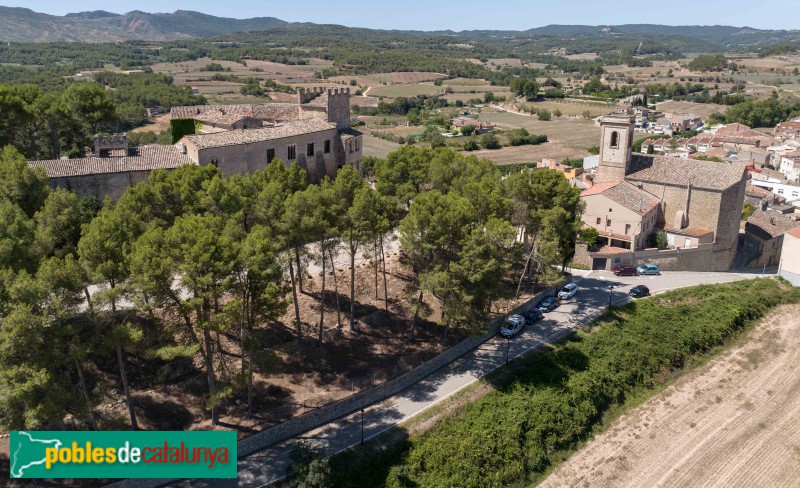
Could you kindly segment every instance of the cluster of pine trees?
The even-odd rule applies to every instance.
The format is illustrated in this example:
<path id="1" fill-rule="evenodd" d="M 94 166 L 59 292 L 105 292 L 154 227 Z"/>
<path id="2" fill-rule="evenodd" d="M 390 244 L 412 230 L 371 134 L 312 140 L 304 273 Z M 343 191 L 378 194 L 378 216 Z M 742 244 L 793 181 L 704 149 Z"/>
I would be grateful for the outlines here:
<path id="1" fill-rule="evenodd" d="M 203 372 L 208 389 L 203 405 L 216 425 L 221 407 L 234 399 L 244 401 L 253 416 L 254 373 L 263 372 L 263 354 L 271 345 L 260 331 L 292 309 L 298 347 L 324 346 L 325 307 L 320 304 L 318 318 L 301 316 L 297 298 L 302 289 L 303 266 L 310 259 L 322 267 L 322 298 L 330 287 L 335 292 L 338 330 L 346 317 L 349 330 L 356 332 L 356 260 L 363 255 L 373 256 L 377 297 L 379 268 L 383 272 L 384 298 L 388 298 L 383 246 L 396 232 L 418 289 L 411 298 L 421 318 L 427 293 L 442 302 L 442 325 L 473 333 L 483 332 L 502 289 L 498 285 L 523 258 L 517 227 L 524 226 L 529 246 L 525 274 L 545 280 L 571 257 L 581 210 L 579 194 L 558 172 L 526 171 L 503 177 L 490 161 L 463 156 L 447 149 L 402 148 L 384 159 L 366 158 L 363 176 L 350 167 L 340 169 L 336 178 L 309 185 L 304 169 L 275 160 L 263 171 L 227 178 L 212 166 L 184 166 L 172 172 L 154 171 L 148 181 L 129 189 L 118 202 L 105 201 L 102 205 L 63 189 L 50 190 L 44 173 L 27 167 L 21 154 L 9 146 L 0 155 L 0 426 L 6 429 L 35 428 L 59 423 L 68 413 L 96 429 L 97 382 L 86 380 L 92 365 L 113 362 L 126 397 L 132 428 L 138 426 L 129 368 L 144 361 L 194 360 Z M 332 284 L 326 282 L 326 274 L 342 255 L 350 264 L 349 290 L 342 289 L 334 272 Z M 313 337 L 304 340 L 304 324 L 317 324 Z"/>

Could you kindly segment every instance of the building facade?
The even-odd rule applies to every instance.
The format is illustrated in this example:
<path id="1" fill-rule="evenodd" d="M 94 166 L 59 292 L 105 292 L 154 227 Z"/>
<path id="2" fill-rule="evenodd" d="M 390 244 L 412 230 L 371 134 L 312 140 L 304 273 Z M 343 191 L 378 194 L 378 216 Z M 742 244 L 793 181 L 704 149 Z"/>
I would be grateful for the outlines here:
<path id="1" fill-rule="evenodd" d="M 641 241 L 652 242 L 648 236 L 637 235 L 629 248 L 619 247 L 620 239 L 602 236 L 607 227 L 603 219 L 597 225 L 599 213 L 609 210 L 605 206 L 606 202 L 593 197 L 596 193 L 590 189 L 584 192 L 586 214 L 592 217 L 584 220 L 584 224 L 597 230 L 601 237 L 599 244 L 589 255 L 593 269 L 608 269 L 620 262 L 652 262 L 666 269 L 680 269 L 718 271 L 730 269 L 736 257 L 740 222 L 747 176 L 746 165 L 739 163 L 721 163 L 632 153 L 632 142 L 634 127 L 634 118 L 624 113 L 601 117 L 602 138 L 596 184 L 610 186 L 598 194 L 605 194 L 611 188 L 625 188 L 635 201 L 654 202 L 655 220 L 652 228 L 665 233 L 670 242 L 666 249 L 644 248 L 638 246 Z M 651 229 L 645 220 L 630 215 L 632 227 L 638 225 L 645 233 Z"/>

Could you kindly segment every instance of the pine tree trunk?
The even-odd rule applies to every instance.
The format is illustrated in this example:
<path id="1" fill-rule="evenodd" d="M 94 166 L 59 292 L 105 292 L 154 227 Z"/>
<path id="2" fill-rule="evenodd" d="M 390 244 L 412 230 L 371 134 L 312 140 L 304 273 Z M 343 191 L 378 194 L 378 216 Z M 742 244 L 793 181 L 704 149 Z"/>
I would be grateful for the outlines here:
<path id="1" fill-rule="evenodd" d="M 337 328 L 340 333 L 342 328 L 340 297 L 338 291 L 338 283 L 337 272 L 334 261 L 333 257 L 333 253 L 332 249 L 329 249 L 329 255 L 331 267 L 333 273 L 335 294 L 336 299 L 337 313 Z"/>
<path id="2" fill-rule="evenodd" d="M 94 317 L 94 310 L 91 296 L 89 292 L 88 287 L 84 287 L 84 293 L 87 301 L 87 305 L 89 313 L 92 318 Z"/>
<path id="3" fill-rule="evenodd" d="M 298 288 L 300 293 L 303 293 L 303 284 L 302 269 L 299 250 L 299 246 L 294 248 L 297 272 Z"/>
<path id="4" fill-rule="evenodd" d="M 378 278 L 379 260 L 378 245 L 378 241 L 376 238 L 374 241 L 374 282 L 375 294 L 375 298 L 377 301 L 379 297 L 378 288 Z"/>
<path id="5" fill-rule="evenodd" d="M 380 250 L 382 266 L 383 278 L 384 289 L 385 301 L 385 309 L 388 313 L 388 306 L 389 302 L 388 291 L 387 275 L 386 270 L 385 251 L 384 244 L 383 235 L 381 235 L 380 240 Z"/>
<path id="6" fill-rule="evenodd" d="M 252 347 L 252 341 L 248 348 L 247 375 L 248 375 L 247 382 L 247 401 L 248 409 L 247 418 L 251 420 L 254 416 L 253 409 L 253 400 L 254 392 L 252 364 L 252 358 L 253 354 Z"/>
<path id="7" fill-rule="evenodd" d="M 297 343 L 299 348 L 302 338 L 302 331 L 299 307 L 297 290 L 296 283 L 293 266 L 291 258 L 289 260 L 289 270 L 291 279 L 293 302 L 295 311 L 296 325 Z"/>
<path id="8" fill-rule="evenodd" d="M 416 327 L 418 323 L 419 312 L 423 302 L 423 292 L 421 288 L 420 290 L 416 306 L 415 311 L 410 330 L 409 331 L 409 335 L 408 339 L 411 340 L 414 338 L 415 332 Z"/>
<path id="9" fill-rule="evenodd" d="M 116 351 L 120 370 L 120 374 L 128 406 L 132 430 L 138 430 L 138 424 L 127 376 L 126 365 L 125 366 L 126 360 L 124 352 L 121 346 L 117 346 Z"/>
<path id="10" fill-rule="evenodd" d="M 93 406 L 89 397 L 87 388 L 82 368 L 79 362 L 75 359 L 75 366 L 78 374 L 79 382 L 80 387 L 89 413 L 89 424 L 92 430 L 99 430 L 94 416 Z"/>
<path id="11" fill-rule="evenodd" d="M 323 341 L 324 317 L 325 311 L 326 268 L 326 263 L 324 247 L 320 244 L 322 255 L 322 273 L 321 284 L 320 307 L 320 319 L 319 326 L 318 343 L 319 347 L 322 347 Z"/>
<path id="12" fill-rule="evenodd" d="M 207 378 L 210 396 L 213 397 L 216 392 L 216 386 L 213 362 L 212 349 L 212 339 L 210 331 L 208 328 L 204 327 L 204 338 L 206 345 L 206 351 L 205 360 L 207 372 Z M 218 409 L 216 406 L 212 406 L 211 412 L 212 420 L 212 425 L 218 425 Z"/>
<path id="13" fill-rule="evenodd" d="M 350 284 L 350 330 L 351 332 L 355 331 L 355 264 L 355 250 L 351 245 L 350 260 L 351 271 Z"/>

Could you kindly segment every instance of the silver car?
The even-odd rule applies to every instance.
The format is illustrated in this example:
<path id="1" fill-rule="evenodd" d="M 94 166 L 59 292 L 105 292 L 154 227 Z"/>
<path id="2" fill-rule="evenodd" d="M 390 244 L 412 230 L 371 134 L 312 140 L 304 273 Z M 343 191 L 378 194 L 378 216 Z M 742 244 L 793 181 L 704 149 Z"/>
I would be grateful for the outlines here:
<path id="1" fill-rule="evenodd" d="M 573 297 L 577 293 L 579 289 L 577 285 L 573 283 L 569 283 L 562 288 L 558 293 L 558 298 L 561 300 L 567 300 Z"/>

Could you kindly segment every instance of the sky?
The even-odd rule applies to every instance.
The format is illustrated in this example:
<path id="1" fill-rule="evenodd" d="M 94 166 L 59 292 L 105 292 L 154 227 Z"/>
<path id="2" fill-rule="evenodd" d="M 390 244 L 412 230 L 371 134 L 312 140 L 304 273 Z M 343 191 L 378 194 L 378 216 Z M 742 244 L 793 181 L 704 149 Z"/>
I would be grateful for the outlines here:
<path id="1" fill-rule="evenodd" d="M 394 0 L 390 1 L 312 0 L 287 1 L 229 0 L 195 0 L 191 2 L 168 0 L 75 0 L 67 2 L 60 0 L 19 1 L 0 0 L 0 5 L 31 8 L 36 11 L 56 15 L 89 10 L 104 10 L 120 13 L 135 10 L 150 12 L 172 12 L 180 9 L 197 11 L 217 16 L 240 18 L 261 17 L 276 17 L 286 21 L 324 23 L 383 29 L 419 30 L 470 30 L 475 29 L 498 30 L 522 30 L 552 24 L 616 25 L 630 23 L 648 23 L 672 25 L 723 25 L 746 26 L 764 29 L 800 29 L 800 0 L 699 0 L 690 2 L 625 0 L 494 0 Z"/>

